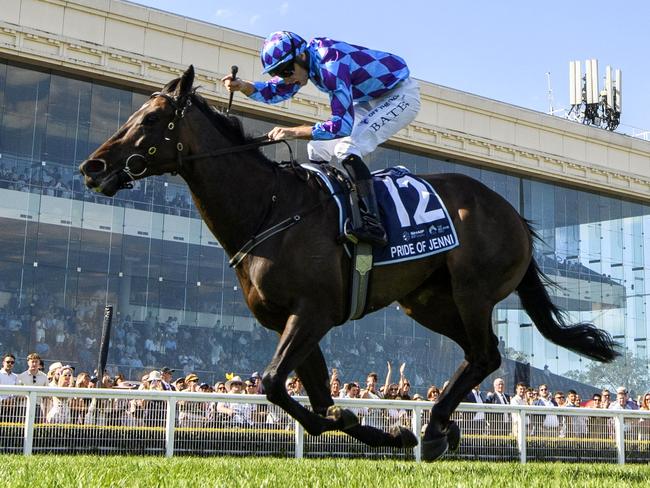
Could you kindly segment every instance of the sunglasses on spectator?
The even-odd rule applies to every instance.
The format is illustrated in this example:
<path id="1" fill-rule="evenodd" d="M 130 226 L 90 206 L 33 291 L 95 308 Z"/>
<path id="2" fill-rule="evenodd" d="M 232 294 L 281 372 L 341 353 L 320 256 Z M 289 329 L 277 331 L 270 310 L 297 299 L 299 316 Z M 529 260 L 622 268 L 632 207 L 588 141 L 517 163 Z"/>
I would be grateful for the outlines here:
<path id="1" fill-rule="evenodd" d="M 565 399 L 565 396 L 557 396 L 554 398 L 559 399 Z"/>
<path id="2" fill-rule="evenodd" d="M 5 360 L 5 363 L 10 364 L 15 364 L 15 361 L 13 360 Z"/>

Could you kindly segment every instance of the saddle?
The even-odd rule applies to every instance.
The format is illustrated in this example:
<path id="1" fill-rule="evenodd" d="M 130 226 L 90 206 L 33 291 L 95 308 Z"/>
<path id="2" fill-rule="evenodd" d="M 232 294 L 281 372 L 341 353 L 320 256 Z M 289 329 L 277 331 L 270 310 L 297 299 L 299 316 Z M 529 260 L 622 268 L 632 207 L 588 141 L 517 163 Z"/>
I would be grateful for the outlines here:
<path id="1" fill-rule="evenodd" d="M 373 172 L 373 182 L 382 221 L 388 237 L 388 245 L 384 247 L 371 245 L 357 240 L 350 230 L 360 224 L 363 212 L 361 203 L 354 182 L 342 171 L 328 164 L 301 164 L 302 168 L 316 175 L 318 183 L 334 198 L 339 208 L 339 240 L 352 260 L 350 319 L 360 318 L 364 313 L 369 275 L 372 267 L 419 259 L 449 250 L 459 245 L 455 229 L 444 204 L 429 182 L 411 173 L 407 168 L 399 166 Z"/>

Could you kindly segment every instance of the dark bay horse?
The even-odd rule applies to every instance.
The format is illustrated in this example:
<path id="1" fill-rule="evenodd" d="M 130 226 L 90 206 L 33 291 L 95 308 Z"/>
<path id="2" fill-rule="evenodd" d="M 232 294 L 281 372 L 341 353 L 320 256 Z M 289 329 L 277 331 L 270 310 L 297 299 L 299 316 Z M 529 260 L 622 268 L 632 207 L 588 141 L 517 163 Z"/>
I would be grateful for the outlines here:
<path id="1" fill-rule="evenodd" d="M 372 446 L 414 447 L 418 439 L 405 428 L 384 431 L 360 424 L 352 412 L 335 407 L 329 391 L 328 370 L 318 343 L 332 327 L 345 323 L 348 313 L 350 260 L 338 242 L 337 206 L 312 178 L 305 180 L 296 169 L 283 168 L 267 159 L 244 135 L 237 119 L 216 112 L 193 90 L 194 70 L 190 68 L 155 94 L 79 167 L 88 187 L 111 197 L 132 180 L 167 173 L 177 173 L 186 181 L 201 216 L 231 258 L 254 235 L 298 214 L 300 222 L 262 242 L 244 257 L 235 269 L 247 304 L 259 322 L 280 335 L 275 355 L 263 374 L 263 383 L 267 397 L 299 421 L 311 435 L 338 429 Z M 379 267 L 372 271 L 367 311 L 376 311 L 396 301 L 408 315 L 429 329 L 449 337 L 462 347 L 465 357 L 435 405 L 423 439 L 423 458 L 432 461 L 459 444 L 460 430 L 449 418 L 470 390 L 500 366 L 501 360 L 491 322 L 493 306 L 516 290 L 524 308 L 542 334 L 552 342 L 598 361 L 612 361 L 617 355 L 611 336 L 587 323 L 569 325 L 549 297 L 540 272 L 532 256 L 533 233 L 527 223 L 506 200 L 476 180 L 459 174 L 424 175 L 446 203 L 461 245 L 451 251 L 418 260 Z M 287 394 L 284 381 L 294 369 L 302 381 L 314 412 L 307 410 Z"/>

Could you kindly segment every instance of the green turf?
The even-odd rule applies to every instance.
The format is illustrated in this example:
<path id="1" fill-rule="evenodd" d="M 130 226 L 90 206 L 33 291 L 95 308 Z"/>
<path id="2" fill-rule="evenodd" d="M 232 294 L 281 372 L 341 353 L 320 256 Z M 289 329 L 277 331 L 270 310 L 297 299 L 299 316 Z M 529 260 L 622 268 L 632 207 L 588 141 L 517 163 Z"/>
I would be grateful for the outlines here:
<path id="1" fill-rule="evenodd" d="M 18 455 L 2 455 L 0 459 L 0 484 L 13 488 L 24 487 L 126 487 L 235 487 L 239 486 L 297 488 L 328 487 L 430 487 L 451 486 L 455 487 L 556 486 L 561 487 L 636 486 L 647 485 L 650 478 L 650 465 L 629 465 L 534 463 L 527 464 L 460 461 L 444 461 L 429 464 L 399 461 L 329 459 L 313 460 L 309 459 L 245 458 L 228 457 L 210 458 L 189 457 L 168 459 L 157 457 L 101 456 L 68 456 L 40 455 L 26 458 Z"/>

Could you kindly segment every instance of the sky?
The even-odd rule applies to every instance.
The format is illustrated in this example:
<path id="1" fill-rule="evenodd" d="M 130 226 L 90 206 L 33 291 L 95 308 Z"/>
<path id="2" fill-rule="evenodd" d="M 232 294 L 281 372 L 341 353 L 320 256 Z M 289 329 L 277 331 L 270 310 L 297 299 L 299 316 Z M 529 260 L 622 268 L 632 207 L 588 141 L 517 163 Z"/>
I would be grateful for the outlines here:
<path id="1" fill-rule="evenodd" d="M 639 0 L 616 2 L 597 0 L 546 0 L 542 2 L 529 2 L 521 0 L 420 0 L 401 3 L 394 0 L 342 1 L 248 0 L 131 0 L 137 3 L 263 37 L 276 30 L 291 30 L 305 38 L 323 36 L 397 54 L 405 59 L 415 78 L 547 114 L 551 106 L 549 99 L 549 78 L 554 110 L 569 109 L 569 61 L 581 59 L 583 72 L 585 59 L 598 59 L 601 90 L 606 64 L 623 71 L 621 124 L 617 132 L 636 135 L 647 131 L 650 139 L 650 72 L 650 2 Z"/>

